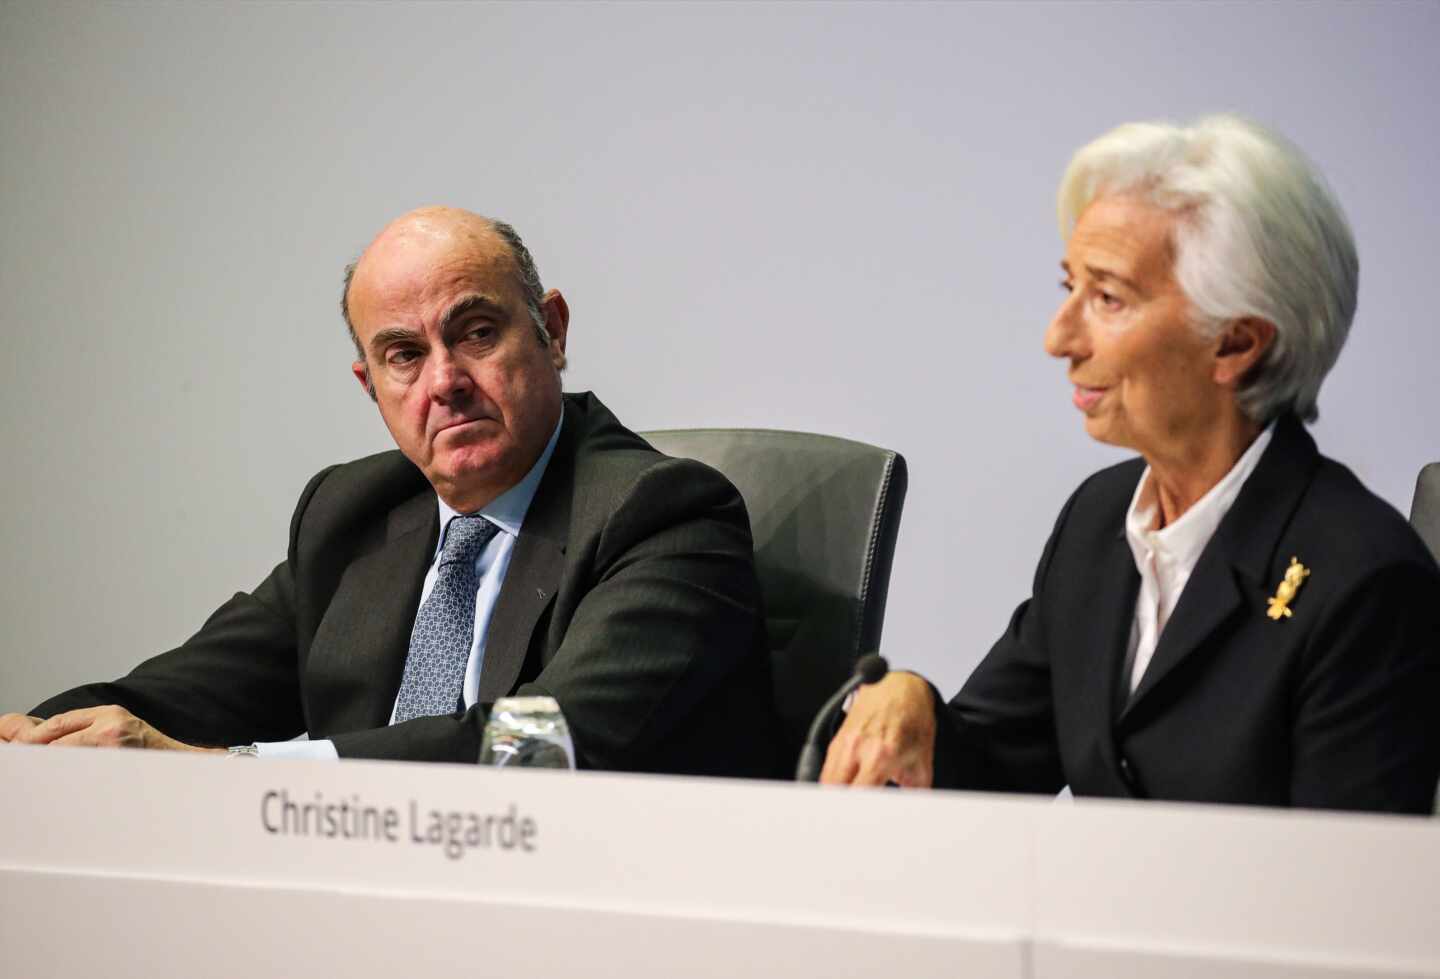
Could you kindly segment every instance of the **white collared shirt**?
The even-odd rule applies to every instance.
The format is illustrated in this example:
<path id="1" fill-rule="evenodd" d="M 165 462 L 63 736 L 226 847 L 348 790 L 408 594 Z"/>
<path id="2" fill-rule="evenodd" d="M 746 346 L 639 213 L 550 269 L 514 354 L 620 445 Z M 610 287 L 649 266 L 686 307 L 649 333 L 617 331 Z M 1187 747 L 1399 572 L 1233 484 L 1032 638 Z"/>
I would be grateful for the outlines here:
<path id="1" fill-rule="evenodd" d="M 1151 660 L 1161 635 L 1203 551 L 1270 443 L 1275 425 L 1267 426 L 1238 460 L 1228 473 L 1175 522 L 1156 531 L 1158 499 L 1149 466 L 1142 473 L 1126 516 L 1125 533 L 1141 579 L 1129 641 L 1126 662 L 1130 664 L 1129 689 L 1133 694 Z"/>
<path id="2" fill-rule="evenodd" d="M 485 652 L 486 633 L 505 579 L 522 524 L 557 443 L 563 421 L 564 412 L 541 455 L 523 479 L 477 512 L 500 529 L 477 556 L 475 562 L 478 583 L 472 644 L 462 687 L 462 700 L 467 709 L 478 700 L 479 683 Z M 338 759 L 338 754 L 331 740 L 261 743 L 257 745 L 261 757 L 292 757 Z M 452 520 L 461 515 L 437 496 L 440 532 L 422 588 L 417 613 L 432 591 L 438 576 L 438 559 Z M 393 705 L 389 723 L 394 723 L 395 709 Z"/>

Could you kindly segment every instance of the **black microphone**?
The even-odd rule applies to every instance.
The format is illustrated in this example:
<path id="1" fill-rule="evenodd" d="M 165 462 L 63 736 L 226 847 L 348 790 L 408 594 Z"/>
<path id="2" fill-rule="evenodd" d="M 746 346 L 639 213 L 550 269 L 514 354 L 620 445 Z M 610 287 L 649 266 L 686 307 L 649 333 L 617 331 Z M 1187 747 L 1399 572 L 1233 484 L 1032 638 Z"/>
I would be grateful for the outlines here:
<path id="1" fill-rule="evenodd" d="M 797 782 L 817 782 L 823 766 L 826 745 L 821 744 L 821 740 L 847 696 L 861 685 L 876 683 L 888 674 L 888 664 L 877 652 L 863 655 L 857 662 L 854 675 L 847 680 L 832 697 L 828 699 L 815 716 L 798 760 L 795 778 Z"/>

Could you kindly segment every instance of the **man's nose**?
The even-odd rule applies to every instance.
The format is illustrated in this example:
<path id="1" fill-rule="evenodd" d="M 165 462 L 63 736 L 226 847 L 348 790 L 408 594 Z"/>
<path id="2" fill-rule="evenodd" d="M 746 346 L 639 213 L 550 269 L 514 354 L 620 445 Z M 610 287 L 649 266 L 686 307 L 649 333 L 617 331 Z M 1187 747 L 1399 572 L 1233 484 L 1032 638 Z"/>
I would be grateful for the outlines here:
<path id="1" fill-rule="evenodd" d="M 429 393 L 432 400 L 439 402 L 447 402 L 469 393 L 472 383 L 468 374 L 449 351 L 442 350 L 432 358 L 429 366 L 430 374 Z"/>
<path id="2" fill-rule="evenodd" d="M 1049 355 L 1060 358 L 1083 359 L 1087 354 L 1087 331 L 1079 301 L 1078 290 L 1067 295 L 1050 322 L 1044 334 L 1044 349 Z"/>

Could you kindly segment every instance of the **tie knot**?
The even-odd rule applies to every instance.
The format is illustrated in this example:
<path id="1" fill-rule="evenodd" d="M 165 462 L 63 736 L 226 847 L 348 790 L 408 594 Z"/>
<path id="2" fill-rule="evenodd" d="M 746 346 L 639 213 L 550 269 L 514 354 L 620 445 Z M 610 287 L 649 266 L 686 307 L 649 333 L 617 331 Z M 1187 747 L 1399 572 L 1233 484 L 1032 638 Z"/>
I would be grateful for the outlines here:
<path id="1" fill-rule="evenodd" d="M 449 524 L 439 563 L 443 565 L 457 562 L 472 564 L 481 551 L 495 535 L 499 529 L 496 525 L 478 514 L 454 517 Z"/>

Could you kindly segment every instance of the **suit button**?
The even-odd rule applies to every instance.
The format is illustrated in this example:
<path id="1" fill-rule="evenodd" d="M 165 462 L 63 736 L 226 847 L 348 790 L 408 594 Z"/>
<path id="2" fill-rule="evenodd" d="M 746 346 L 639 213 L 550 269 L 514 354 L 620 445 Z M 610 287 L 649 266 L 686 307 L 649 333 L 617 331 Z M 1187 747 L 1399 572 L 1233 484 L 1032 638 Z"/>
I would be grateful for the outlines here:
<path id="1" fill-rule="evenodd" d="M 1127 786 L 1133 790 L 1136 788 L 1136 780 L 1129 759 L 1121 756 L 1119 763 L 1121 776 Z"/>

